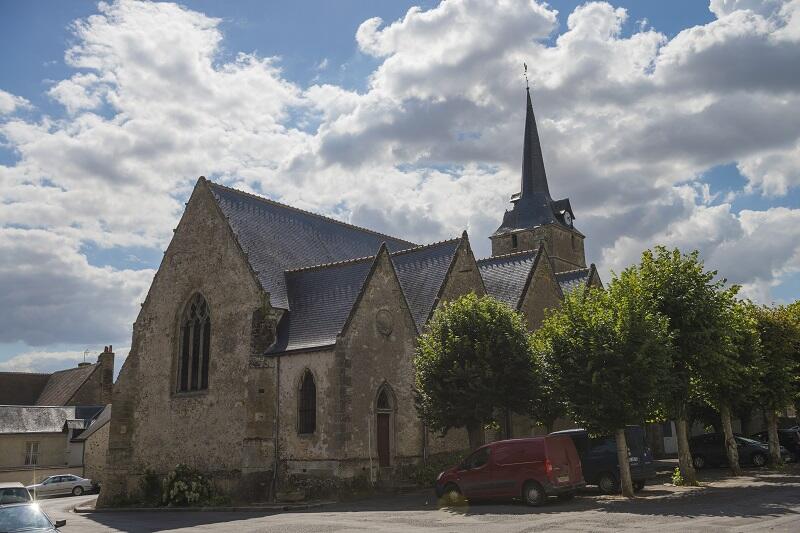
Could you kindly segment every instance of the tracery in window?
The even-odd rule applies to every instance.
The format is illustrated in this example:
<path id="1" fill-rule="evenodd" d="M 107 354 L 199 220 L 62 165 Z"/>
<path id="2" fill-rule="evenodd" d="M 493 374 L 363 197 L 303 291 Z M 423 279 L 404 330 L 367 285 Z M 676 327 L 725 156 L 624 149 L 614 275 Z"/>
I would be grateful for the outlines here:
<path id="1" fill-rule="evenodd" d="M 180 355 L 178 367 L 178 375 L 177 392 L 185 392 L 208 389 L 209 379 L 209 355 L 211 322 L 207 303 L 201 294 L 196 294 L 186 308 L 181 322 L 180 343 Z"/>

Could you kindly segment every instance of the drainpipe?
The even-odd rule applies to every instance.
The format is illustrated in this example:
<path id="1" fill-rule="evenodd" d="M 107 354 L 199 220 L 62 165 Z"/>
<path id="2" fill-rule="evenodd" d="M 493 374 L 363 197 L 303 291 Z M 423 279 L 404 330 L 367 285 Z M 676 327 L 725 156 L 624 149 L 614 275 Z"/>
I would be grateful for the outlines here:
<path id="1" fill-rule="evenodd" d="M 271 501 L 275 503 L 277 494 L 278 482 L 279 456 L 280 407 L 280 366 L 281 356 L 277 355 L 275 374 L 275 399 L 274 444 L 274 452 L 273 477 L 271 491 Z"/>

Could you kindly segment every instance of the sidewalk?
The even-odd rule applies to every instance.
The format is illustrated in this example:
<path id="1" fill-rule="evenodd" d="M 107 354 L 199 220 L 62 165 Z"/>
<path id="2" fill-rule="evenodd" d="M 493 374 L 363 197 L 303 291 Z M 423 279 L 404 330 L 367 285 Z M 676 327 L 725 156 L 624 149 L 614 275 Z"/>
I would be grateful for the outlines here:
<path id="1" fill-rule="evenodd" d="M 74 506 L 73 511 L 80 514 L 95 513 L 143 512 L 245 512 L 249 511 L 254 512 L 287 512 L 314 509 L 335 503 L 334 501 L 327 501 L 300 503 L 291 503 L 260 504 L 232 506 L 196 507 L 128 507 L 106 508 L 95 508 L 96 499 Z"/>

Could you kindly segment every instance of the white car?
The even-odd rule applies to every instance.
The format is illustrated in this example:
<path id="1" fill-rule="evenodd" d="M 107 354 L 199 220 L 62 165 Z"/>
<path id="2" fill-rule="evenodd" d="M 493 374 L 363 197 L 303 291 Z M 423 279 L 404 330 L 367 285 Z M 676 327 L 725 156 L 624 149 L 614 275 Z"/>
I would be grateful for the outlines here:
<path id="1" fill-rule="evenodd" d="M 47 478 L 38 484 L 27 486 L 28 491 L 36 498 L 43 496 L 62 495 L 71 494 L 75 496 L 79 496 L 86 492 L 92 491 L 93 486 L 92 481 L 75 475 L 70 474 L 68 475 L 55 475 Z"/>

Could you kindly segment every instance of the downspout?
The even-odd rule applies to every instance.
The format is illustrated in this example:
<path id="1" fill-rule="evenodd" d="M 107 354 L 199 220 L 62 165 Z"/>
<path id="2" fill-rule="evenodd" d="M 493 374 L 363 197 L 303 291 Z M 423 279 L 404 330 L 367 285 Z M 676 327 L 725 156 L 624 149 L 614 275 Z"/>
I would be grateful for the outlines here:
<path id="1" fill-rule="evenodd" d="M 279 442 L 280 420 L 280 366 L 281 356 L 277 354 L 275 377 L 275 400 L 274 445 L 273 477 L 271 491 L 271 501 L 275 502 L 277 498 L 278 479 L 279 459 Z"/>

